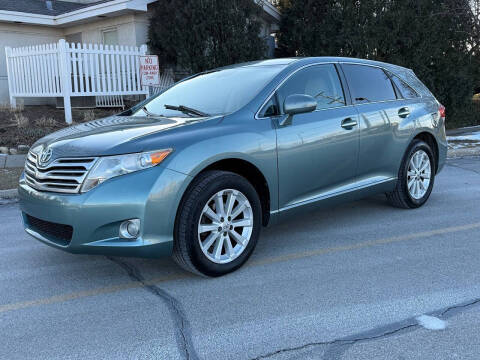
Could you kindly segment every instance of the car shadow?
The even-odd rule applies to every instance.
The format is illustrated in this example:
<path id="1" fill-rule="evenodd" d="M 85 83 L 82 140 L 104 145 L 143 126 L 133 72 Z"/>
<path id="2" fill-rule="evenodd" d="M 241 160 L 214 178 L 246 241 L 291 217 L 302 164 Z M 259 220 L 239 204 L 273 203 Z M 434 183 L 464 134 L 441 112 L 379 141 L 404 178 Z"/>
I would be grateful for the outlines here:
<path id="1" fill-rule="evenodd" d="M 282 223 L 263 229 L 258 243 L 252 258 L 260 259 L 272 255 L 272 249 L 281 245 L 281 254 L 298 252 L 304 241 L 306 247 L 312 246 L 312 236 L 318 237 L 322 234 L 328 234 L 328 243 L 335 243 L 337 237 L 331 235 L 349 225 L 365 223 L 365 214 L 372 216 L 383 216 L 403 210 L 391 207 L 383 194 L 368 198 L 315 211 L 295 216 Z M 182 278 L 200 278 L 183 270 L 170 258 L 151 259 L 129 258 L 121 258 L 136 268 L 148 279 L 152 279 L 177 275 Z"/>

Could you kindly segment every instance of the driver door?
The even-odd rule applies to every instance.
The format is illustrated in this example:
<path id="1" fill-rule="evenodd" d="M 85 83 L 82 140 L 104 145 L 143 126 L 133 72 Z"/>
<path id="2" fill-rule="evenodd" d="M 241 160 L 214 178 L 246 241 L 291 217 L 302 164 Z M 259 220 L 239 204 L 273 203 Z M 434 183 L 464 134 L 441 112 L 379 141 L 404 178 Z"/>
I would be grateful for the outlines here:
<path id="1" fill-rule="evenodd" d="M 359 148 L 359 120 L 357 111 L 354 106 L 349 106 L 345 96 L 336 66 L 332 64 L 322 64 L 307 67 L 296 72 L 277 90 L 276 97 L 281 113 L 286 98 L 293 94 L 307 94 L 317 99 L 317 107 L 315 111 L 307 113 L 293 115 L 292 119 L 276 129 L 277 133 L 277 144 L 279 191 L 279 211 L 284 210 L 323 199 L 346 191 L 354 186 L 357 168 Z"/>

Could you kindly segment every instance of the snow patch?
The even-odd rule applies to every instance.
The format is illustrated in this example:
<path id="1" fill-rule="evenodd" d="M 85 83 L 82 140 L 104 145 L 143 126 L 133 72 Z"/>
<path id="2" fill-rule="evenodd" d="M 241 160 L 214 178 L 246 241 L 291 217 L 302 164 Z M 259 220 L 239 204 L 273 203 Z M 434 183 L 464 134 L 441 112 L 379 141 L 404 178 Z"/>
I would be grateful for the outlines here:
<path id="1" fill-rule="evenodd" d="M 447 136 L 448 144 L 449 149 L 459 149 L 477 147 L 480 145 L 480 131 L 475 131 L 477 132 L 466 133 L 462 135 L 451 136 Z"/>
<path id="2" fill-rule="evenodd" d="M 453 136 L 449 136 L 447 137 L 448 141 L 480 141 L 480 131 L 478 132 L 473 132 L 468 134 Z"/>
<path id="3" fill-rule="evenodd" d="M 447 322 L 436 317 L 426 315 L 423 315 L 416 317 L 418 324 L 426 329 L 431 330 L 443 330 L 447 327 Z"/>

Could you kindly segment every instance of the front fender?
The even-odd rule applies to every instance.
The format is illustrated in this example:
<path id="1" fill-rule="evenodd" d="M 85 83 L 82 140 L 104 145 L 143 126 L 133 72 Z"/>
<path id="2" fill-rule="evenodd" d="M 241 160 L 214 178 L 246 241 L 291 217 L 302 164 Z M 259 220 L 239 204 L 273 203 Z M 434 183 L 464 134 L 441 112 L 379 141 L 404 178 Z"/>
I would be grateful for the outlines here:
<path id="1" fill-rule="evenodd" d="M 275 130 L 272 126 L 269 121 L 261 120 L 257 120 L 252 123 L 260 127 L 259 131 L 245 131 L 245 124 L 242 126 L 225 126 L 225 131 L 222 131 L 222 135 L 195 141 L 173 152 L 166 166 L 170 169 L 188 175 L 188 179 L 192 179 L 209 166 L 219 161 L 231 159 L 239 159 L 247 162 L 256 167 L 263 175 L 267 182 L 270 194 L 270 205 L 272 210 L 277 209 L 278 205 L 277 157 L 276 152 L 276 137 Z"/>

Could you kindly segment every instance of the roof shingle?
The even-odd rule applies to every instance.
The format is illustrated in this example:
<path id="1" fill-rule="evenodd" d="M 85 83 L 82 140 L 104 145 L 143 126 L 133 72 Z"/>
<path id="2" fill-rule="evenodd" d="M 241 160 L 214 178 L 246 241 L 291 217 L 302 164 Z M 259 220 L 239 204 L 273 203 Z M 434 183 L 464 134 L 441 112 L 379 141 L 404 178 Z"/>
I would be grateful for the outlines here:
<path id="1" fill-rule="evenodd" d="M 97 1 L 93 3 L 85 4 L 74 3 L 65 1 L 53 0 L 53 10 L 48 10 L 45 0 L 0 0 L 0 10 L 20 12 L 34 14 L 55 16 L 74 11 L 79 9 L 84 8 L 106 2 L 113 1 L 111 0 L 105 0 Z"/>

